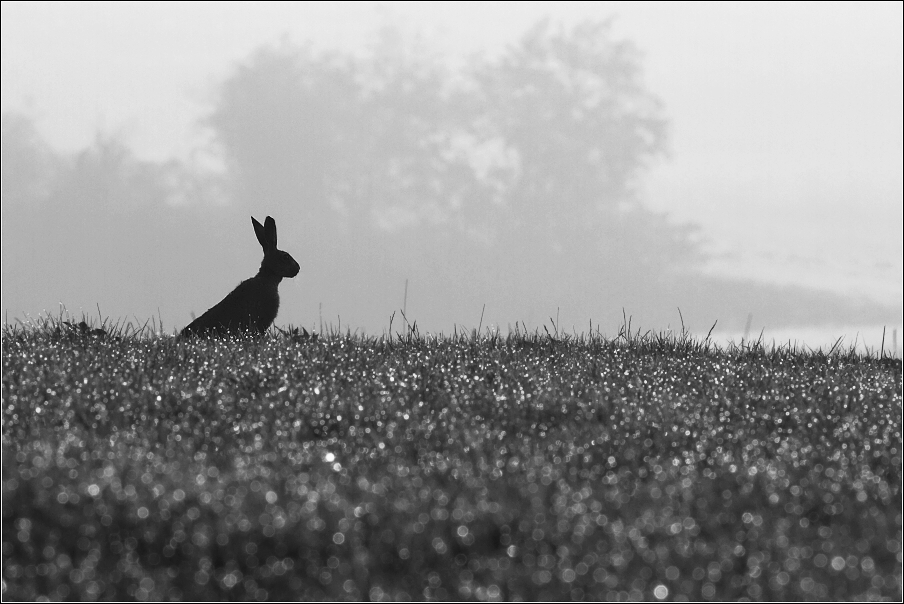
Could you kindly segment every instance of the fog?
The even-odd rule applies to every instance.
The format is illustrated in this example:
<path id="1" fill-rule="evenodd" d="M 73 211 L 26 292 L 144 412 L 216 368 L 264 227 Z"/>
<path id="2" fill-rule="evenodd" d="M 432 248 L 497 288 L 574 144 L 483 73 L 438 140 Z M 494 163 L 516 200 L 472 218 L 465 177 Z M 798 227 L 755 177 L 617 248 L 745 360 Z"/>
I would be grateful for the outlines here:
<path id="1" fill-rule="evenodd" d="M 901 3 L 711 4 L 567 3 L 380 3 L 255 3 L 216 4 L 2 3 L 2 307 L 7 323 L 57 313 L 161 324 L 167 333 L 180 329 L 257 271 L 262 255 L 249 218 L 275 217 L 281 247 L 302 265 L 298 278 L 282 281 L 278 324 L 378 334 L 416 324 L 421 332 L 529 329 L 616 334 L 626 318 L 643 330 L 687 329 L 727 340 L 746 336 L 825 347 L 838 339 L 878 349 L 885 328 L 887 351 L 902 327 L 903 59 Z"/>

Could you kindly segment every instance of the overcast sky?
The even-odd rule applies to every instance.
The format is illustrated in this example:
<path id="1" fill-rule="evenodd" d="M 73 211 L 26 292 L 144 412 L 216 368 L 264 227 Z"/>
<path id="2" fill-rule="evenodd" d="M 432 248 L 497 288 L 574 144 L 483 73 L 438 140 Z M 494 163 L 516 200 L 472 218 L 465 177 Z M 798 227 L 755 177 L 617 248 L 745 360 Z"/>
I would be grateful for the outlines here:
<path id="1" fill-rule="evenodd" d="M 815 285 L 901 305 L 902 293 L 902 131 L 902 55 L 902 2 L 757 3 L 414 3 L 189 3 L 32 3 L 2 2 L 2 109 L 22 111 L 36 120 L 42 134 L 59 150 L 72 151 L 88 145 L 98 131 L 120 135 L 145 158 L 188 157 L 205 143 L 196 121 L 209 110 L 216 85 L 255 48 L 281 40 L 347 50 L 364 49 L 379 26 L 392 23 L 459 61 L 472 52 L 498 52 L 546 15 L 567 24 L 614 16 L 616 37 L 632 40 L 644 53 L 645 82 L 663 100 L 670 123 L 670 156 L 652 169 L 644 187 L 644 203 L 700 225 L 715 257 L 709 270 L 769 281 Z"/>

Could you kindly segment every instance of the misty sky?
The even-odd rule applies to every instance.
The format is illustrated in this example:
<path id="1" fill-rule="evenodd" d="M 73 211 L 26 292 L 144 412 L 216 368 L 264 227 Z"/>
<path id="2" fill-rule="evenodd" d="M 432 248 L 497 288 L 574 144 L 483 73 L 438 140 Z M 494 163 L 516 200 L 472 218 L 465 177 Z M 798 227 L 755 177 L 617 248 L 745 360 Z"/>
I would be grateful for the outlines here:
<path id="1" fill-rule="evenodd" d="M 652 166 L 643 189 L 643 202 L 680 220 L 698 223 L 713 255 L 709 271 L 773 282 L 810 285 L 900 305 L 902 297 L 902 146 L 902 54 L 902 3 L 569 3 L 411 3 L 2 3 L 2 108 L 34 117 L 42 135 L 61 151 L 73 151 L 89 145 L 98 131 L 120 135 L 144 158 L 161 159 L 173 156 L 217 166 L 217 158 L 197 152 L 206 142 L 196 120 L 209 111 L 216 86 L 235 64 L 263 44 L 312 41 L 316 48 L 365 49 L 379 26 L 390 24 L 423 37 L 429 46 L 459 62 L 473 52 L 497 53 L 545 15 L 567 24 L 614 15 L 616 37 L 632 40 L 643 51 L 646 86 L 663 101 L 670 124 L 669 157 Z"/>

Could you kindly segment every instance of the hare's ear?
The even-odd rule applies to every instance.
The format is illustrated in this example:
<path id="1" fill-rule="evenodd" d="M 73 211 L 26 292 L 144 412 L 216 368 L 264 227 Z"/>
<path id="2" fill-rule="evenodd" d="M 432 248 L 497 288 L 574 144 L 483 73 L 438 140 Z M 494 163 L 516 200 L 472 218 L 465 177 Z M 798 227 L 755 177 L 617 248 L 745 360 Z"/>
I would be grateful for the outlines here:
<path id="1" fill-rule="evenodd" d="M 252 223 L 258 240 L 264 250 L 272 249 L 276 249 L 275 232 L 275 224 L 272 218 L 268 217 L 265 221 L 266 226 L 262 225 L 252 216 Z"/>
<path id="2" fill-rule="evenodd" d="M 277 248 L 277 233 L 276 229 L 275 220 L 271 217 L 267 215 L 264 225 L 265 235 L 270 243 L 272 244 L 273 248 Z"/>

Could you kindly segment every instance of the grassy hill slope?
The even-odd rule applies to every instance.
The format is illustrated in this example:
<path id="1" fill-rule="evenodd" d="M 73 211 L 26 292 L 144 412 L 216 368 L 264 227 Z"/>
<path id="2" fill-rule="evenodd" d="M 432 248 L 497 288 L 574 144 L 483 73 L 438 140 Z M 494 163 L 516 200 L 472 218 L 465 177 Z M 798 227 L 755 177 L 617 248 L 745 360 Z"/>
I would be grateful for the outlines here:
<path id="1" fill-rule="evenodd" d="M 622 334 L 614 340 L 557 335 L 360 337 L 334 334 L 313 338 L 296 333 L 253 339 L 184 341 L 148 334 L 94 333 L 50 320 L 41 325 L 3 328 L 3 599 L 412 599 L 549 600 L 594 599 L 794 600 L 899 598 L 901 589 L 902 361 L 835 350 L 828 353 L 758 346 L 722 350 L 680 335 Z"/>

